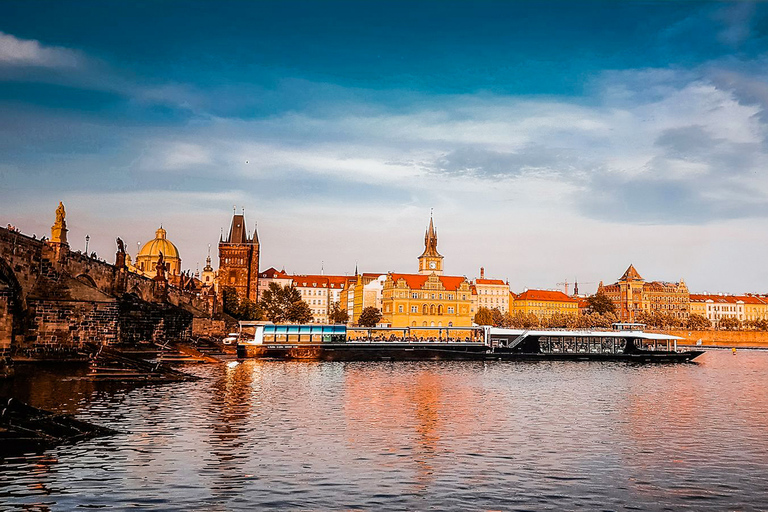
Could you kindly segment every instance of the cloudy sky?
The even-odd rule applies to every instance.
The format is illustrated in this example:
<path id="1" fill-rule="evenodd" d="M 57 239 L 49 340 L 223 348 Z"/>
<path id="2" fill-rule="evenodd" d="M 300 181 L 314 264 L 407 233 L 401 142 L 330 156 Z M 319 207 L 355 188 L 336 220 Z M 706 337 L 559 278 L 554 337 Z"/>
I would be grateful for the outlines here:
<path id="1" fill-rule="evenodd" d="M 258 223 L 263 268 L 273 266 L 297 273 L 353 273 L 356 261 L 363 272 L 414 272 L 432 207 L 447 273 L 475 277 L 483 265 L 488 276 L 508 279 L 513 289 L 557 287 L 558 282 L 580 280 L 582 291 L 592 292 L 599 281 L 614 282 L 631 262 L 647 280 L 685 280 L 693 292 L 768 292 L 768 23 L 768 4 L 693 2 L 259 2 L 5 2 L 0 3 L 0 224 L 12 223 L 28 234 L 47 235 L 59 200 L 66 204 L 72 249 L 82 249 L 89 234 L 91 249 L 112 261 L 115 236 L 123 237 L 132 253 L 162 224 L 181 253 L 183 266 L 194 270 L 230 223 L 233 205 L 245 209 L 249 230 Z"/>

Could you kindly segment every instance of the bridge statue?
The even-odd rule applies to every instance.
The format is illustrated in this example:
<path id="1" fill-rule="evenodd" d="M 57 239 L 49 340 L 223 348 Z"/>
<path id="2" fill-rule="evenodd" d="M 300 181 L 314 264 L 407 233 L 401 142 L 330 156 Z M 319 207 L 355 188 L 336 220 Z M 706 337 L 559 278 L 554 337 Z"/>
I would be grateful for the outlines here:
<path id="1" fill-rule="evenodd" d="M 167 269 L 162 251 L 160 250 L 158 260 L 155 267 L 156 269 L 156 275 L 155 280 L 161 281 L 166 279 L 165 274 Z"/>
<path id="2" fill-rule="evenodd" d="M 115 266 L 119 268 L 124 268 L 126 265 L 126 255 L 125 246 L 123 241 L 120 237 L 116 237 L 116 241 L 118 249 L 116 255 Z"/>
<path id="3" fill-rule="evenodd" d="M 66 213 L 63 203 L 61 201 L 56 210 L 56 219 L 54 224 L 51 228 L 51 235 L 50 242 L 68 246 L 67 237 L 67 230 L 65 217 Z"/>

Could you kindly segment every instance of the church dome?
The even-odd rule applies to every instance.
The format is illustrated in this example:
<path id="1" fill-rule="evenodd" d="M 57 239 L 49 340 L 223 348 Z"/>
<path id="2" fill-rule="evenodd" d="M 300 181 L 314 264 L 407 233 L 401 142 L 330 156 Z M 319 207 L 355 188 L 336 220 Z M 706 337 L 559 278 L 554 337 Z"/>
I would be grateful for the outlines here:
<path id="1" fill-rule="evenodd" d="M 139 252 L 137 257 L 159 257 L 160 252 L 162 252 L 165 259 L 174 259 L 179 258 L 179 252 L 175 245 L 166 238 L 166 231 L 161 226 L 156 232 L 156 238 L 144 244 L 144 245 Z"/>

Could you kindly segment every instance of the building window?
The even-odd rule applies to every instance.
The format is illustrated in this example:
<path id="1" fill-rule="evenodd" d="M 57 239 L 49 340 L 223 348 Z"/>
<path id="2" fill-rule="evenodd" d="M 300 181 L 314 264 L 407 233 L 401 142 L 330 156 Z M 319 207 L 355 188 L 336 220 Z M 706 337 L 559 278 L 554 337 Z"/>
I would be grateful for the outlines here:
<path id="1" fill-rule="evenodd" d="M 404 308 L 403 305 L 399 305 L 398 308 L 399 313 L 403 313 L 404 312 Z"/>

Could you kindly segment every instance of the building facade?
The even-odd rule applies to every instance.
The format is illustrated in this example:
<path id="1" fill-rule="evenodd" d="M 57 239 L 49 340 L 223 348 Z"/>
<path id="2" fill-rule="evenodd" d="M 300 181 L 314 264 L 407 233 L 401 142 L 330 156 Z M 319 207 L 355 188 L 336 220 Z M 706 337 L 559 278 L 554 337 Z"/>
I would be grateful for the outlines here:
<path id="1" fill-rule="evenodd" d="M 600 281 L 597 293 L 603 293 L 611 299 L 615 306 L 620 320 L 624 322 L 633 322 L 637 321 L 641 313 L 652 314 L 659 312 L 667 314 L 679 319 L 687 319 L 690 311 L 690 295 L 686 284 L 682 279 L 676 283 L 658 281 L 646 282 L 631 264 L 620 279 L 615 284 L 605 285 Z"/>
<path id="2" fill-rule="evenodd" d="M 437 233 L 431 217 L 425 236 L 425 249 L 419 257 L 419 272 L 415 274 L 388 273 L 382 287 L 382 324 L 393 327 L 467 327 L 472 325 L 472 294 L 469 281 L 463 276 L 443 276 L 443 256 L 437 252 Z"/>
<path id="3" fill-rule="evenodd" d="M 578 314 L 578 299 L 571 297 L 560 291 L 529 289 L 516 296 L 511 306 L 512 312 L 519 312 L 525 314 L 533 314 L 540 320 L 551 317 L 557 314 L 568 316 Z"/>
<path id="4" fill-rule="evenodd" d="M 510 312 L 510 291 L 508 283 L 498 279 L 486 279 L 483 266 L 480 269 L 480 277 L 471 283 L 472 295 L 472 305 L 471 312 L 473 316 L 481 306 L 488 309 L 497 309 L 502 313 Z"/>
<path id="5" fill-rule="evenodd" d="M 313 323 L 318 323 L 325 324 L 329 323 L 329 317 L 332 305 L 337 302 L 341 302 L 341 295 L 347 282 L 347 276 L 303 275 L 290 275 L 292 286 L 299 291 L 302 300 L 308 304 L 313 316 Z"/>
<path id="6" fill-rule="evenodd" d="M 340 300 L 342 307 L 346 307 L 349 318 L 349 323 L 353 325 L 357 323 L 360 316 L 365 308 L 374 307 L 382 311 L 382 298 L 383 284 L 386 279 L 386 274 L 378 273 L 360 273 L 347 278 L 347 282 L 340 295 Z"/>
<path id="7" fill-rule="evenodd" d="M 754 295 L 747 295 L 739 296 L 719 294 L 690 294 L 690 314 L 697 314 L 706 318 L 715 329 L 722 319 L 729 318 L 743 322 L 768 319 L 768 298 Z"/>
<path id="8" fill-rule="evenodd" d="M 246 298 L 254 301 L 258 300 L 259 294 L 258 284 L 260 247 L 256 229 L 251 236 L 247 231 L 244 215 L 234 213 L 229 232 L 226 238 L 221 237 L 218 245 L 219 257 L 219 267 L 217 279 L 218 290 L 227 287 L 233 287 L 241 299 Z"/>

